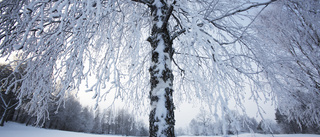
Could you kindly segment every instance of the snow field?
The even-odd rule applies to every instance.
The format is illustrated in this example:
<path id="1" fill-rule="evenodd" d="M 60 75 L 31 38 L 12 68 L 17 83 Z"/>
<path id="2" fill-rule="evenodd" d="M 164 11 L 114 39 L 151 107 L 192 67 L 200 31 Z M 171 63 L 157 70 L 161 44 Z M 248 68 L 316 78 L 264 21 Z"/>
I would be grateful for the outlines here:
<path id="1" fill-rule="evenodd" d="M 16 123 L 12 122 L 8 122 L 7 124 L 6 122 L 4 127 L 0 127 L 0 137 L 115 137 L 115 135 L 98 135 L 85 133 L 81 133 L 64 131 L 55 130 L 38 128 L 30 126 L 26 126 L 23 124 Z"/>
<path id="2" fill-rule="evenodd" d="M 29 126 L 25 126 L 25 125 L 12 122 L 8 122 L 7 124 L 6 122 L 4 127 L 0 127 L 0 137 L 121 137 L 118 135 L 99 135 L 84 133 L 80 133 L 64 131 L 45 129 L 37 128 Z M 280 135 L 274 135 L 274 137 L 316 137 L 320 137 L 320 135 L 304 134 L 282 134 Z M 273 137 L 272 135 L 255 134 L 251 134 L 247 133 L 245 134 L 235 135 L 229 136 L 232 137 Z M 191 136 L 180 136 L 183 137 L 193 137 Z M 207 136 L 196 136 L 199 137 L 209 137 Z M 219 136 L 209 136 L 212 137 L 221 137 Z"/>

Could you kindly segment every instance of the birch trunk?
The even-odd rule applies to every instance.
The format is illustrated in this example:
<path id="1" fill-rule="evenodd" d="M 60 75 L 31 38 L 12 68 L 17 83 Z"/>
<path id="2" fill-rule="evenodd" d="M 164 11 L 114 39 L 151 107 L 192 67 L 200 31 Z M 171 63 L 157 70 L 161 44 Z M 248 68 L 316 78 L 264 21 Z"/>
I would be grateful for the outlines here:
<path id="1" fill-rule="evenodd" d="M 148 40 L 152 47 L 152 62 L 151 66 L 149 70 L 151 78 L 150 77 L 151 87 L 150 95 L 151 103 L 151 110 L 149 118 L 149 129 L 150 137 L 175 137 L 174 130 L 175 121 L 174 118 L 174 107 L 172 95 L 173 91 L 173 76 L 171 68 L 172 57 L 173 53 L 172 43 L 169 32 L 167 26 L 170 15 L 172 11 L 167 5 L 165 1 L 161 0 L 155 0 L 150 7 L 153 20 L 153 24 L 152 33 Z"/>

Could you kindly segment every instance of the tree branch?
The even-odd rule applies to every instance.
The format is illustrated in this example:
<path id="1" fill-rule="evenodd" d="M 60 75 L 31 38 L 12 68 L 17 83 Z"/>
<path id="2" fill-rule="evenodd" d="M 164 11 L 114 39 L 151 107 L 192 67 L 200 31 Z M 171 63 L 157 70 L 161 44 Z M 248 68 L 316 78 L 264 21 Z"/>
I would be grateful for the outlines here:
<path id="1" fill-rule="evenodd" d="M 164 20 L 164 22 L 166 22 L 167 23 L 169 19 L 172 14 L 174 8 L 173 5 L 177 2 L 175 1 L 174 1 L 169 8 L 166 14 L 166 16 Z"/>
<path id="2" fill-rule="evenodd" d="M 171 37 L 171 41 L 172 41 L 179 36 L 185 32 L 186 32 L 186 29 L 182 29 L 182 30 L 176 32 L 175 31 Z"/>
<path id="3" fill-rule="evenodd" d="M 149 6 L 151 5 L 151 2 L 147 0 L 132 0 L 132 1 L 140 3 L 145 4 Z"/>
<path id="4" fill-rule="evenodd" d="M 183 74 L 185 74 L 185 70 L 180 67 L 176 62 L 173 57 L 172 59 L 174 63 Z M 182 74 L 181 73 L 181 75 L 182 75 Z"/>
<path id="5" fill-rule="evenodd" d="M 197 55 L 194 55 L 186 53 L 175 52 L 175 54 L 182 55 L 192 56 L 203 59 L 211 59 L 211 58 Z"/>
<path id="6" fill-rule="evenodd" d="M 264 5 L 266 5 L 266 6 L 273 2 L 274 2 L 278 0 L 271 0 L 269 1 L 264 3 L 260 3 L 253 5 L 250 6 L 242 9 L 239 9 L 235 11 L 224 15 L 210 21 L 211 22 L 213 22 L 224 18 L 230 16 L 234 15 L 238 13 L 246 11 L 252 8 Z"/>
<path id="7" fill-rule="evenodd" d="M 261 13 L 268 5 L 265 5 L 258 13 L 254 18 L 245 28 L 241 33 L 240 36 L 237 36 L 222 26 L 216 23 L 212 22 L 211 23 L 216 27 L 219 29 L 220 29 L 228 33 L 236 38 L 236 39 L 230 42 L 225 42 L 221 43 L 217 40 L 214 41 L 218 42 L 221 45 L 226 45 L 233 44 L 240 40 L 248 29 L 253 23 Z M 201 31 L 205 32 L 204 30 Z M 208 33 L 205 34 L 209 35 Z"/>

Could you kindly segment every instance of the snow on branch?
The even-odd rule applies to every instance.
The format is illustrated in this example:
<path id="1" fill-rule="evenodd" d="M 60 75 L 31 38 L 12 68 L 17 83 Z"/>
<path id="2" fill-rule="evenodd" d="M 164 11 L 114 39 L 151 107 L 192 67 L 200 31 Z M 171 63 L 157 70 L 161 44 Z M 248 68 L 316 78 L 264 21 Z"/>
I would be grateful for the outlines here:
<path id="1" fill-rule="evenodd" d="M 250 10 L 252 8 L 253 8 L 265 5 L 267 6 L 273 2 L 278 1 L 276 0 L 270 0 L 270 1 L 263 3 L 254 4 L 242 9 L 238 9 L 238 10 L 227 13 L 223 15 L 212 20 L 210 20 L 210 22 L 214 22 L 218 20 L 220 20 L 229 16 L 230 16 L 243 12 Z"/>

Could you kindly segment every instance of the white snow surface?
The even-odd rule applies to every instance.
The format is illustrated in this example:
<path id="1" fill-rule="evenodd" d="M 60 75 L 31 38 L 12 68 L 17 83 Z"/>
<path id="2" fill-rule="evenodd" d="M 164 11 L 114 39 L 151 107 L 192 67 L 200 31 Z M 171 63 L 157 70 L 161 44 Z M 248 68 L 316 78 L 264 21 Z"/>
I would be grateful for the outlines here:
<path id="1" fill-rule="evenodd" d="M 0 137 L 121 137 L 118 135 L 100 135 L 84 133 L 80 133 L 64 131 L 55 130 L 38 128 L 29 126 L 25 126 L 24 124 L 20 124 L 12 122 L 7 122 L 4 127 L 0 127 Z M 282 134 L 278 135 L 274 135 L 274 137 L 320 137 L 320 135 L 306 134 Z M 272 135 L 255 134 L 245 133 L 246 134 L 235 135 L 229 136 L 232 137 L 272 137 Z M 220 136 L 203 136 L 206 137 L 222 137 Z M 193 137 L 191 136 L 180 136 L 183 137 Z M 200 137 L 202 136 L 198 136 L 196 137 Z"/>
<path id="2" fill-rule="evenodd" d="M 26 126 L 23 124 L 16 123 L 12 122 L 8 122 L 4 124 L 4 127 L 0 127 L 0 137 L 112 137 L 110 136 L 115 137 L 115 135 L 99 135 L 83 133 L 72 132 L 64 131 L 57 130 L 47 129 L 38 128 L 30 126 Z"/>

